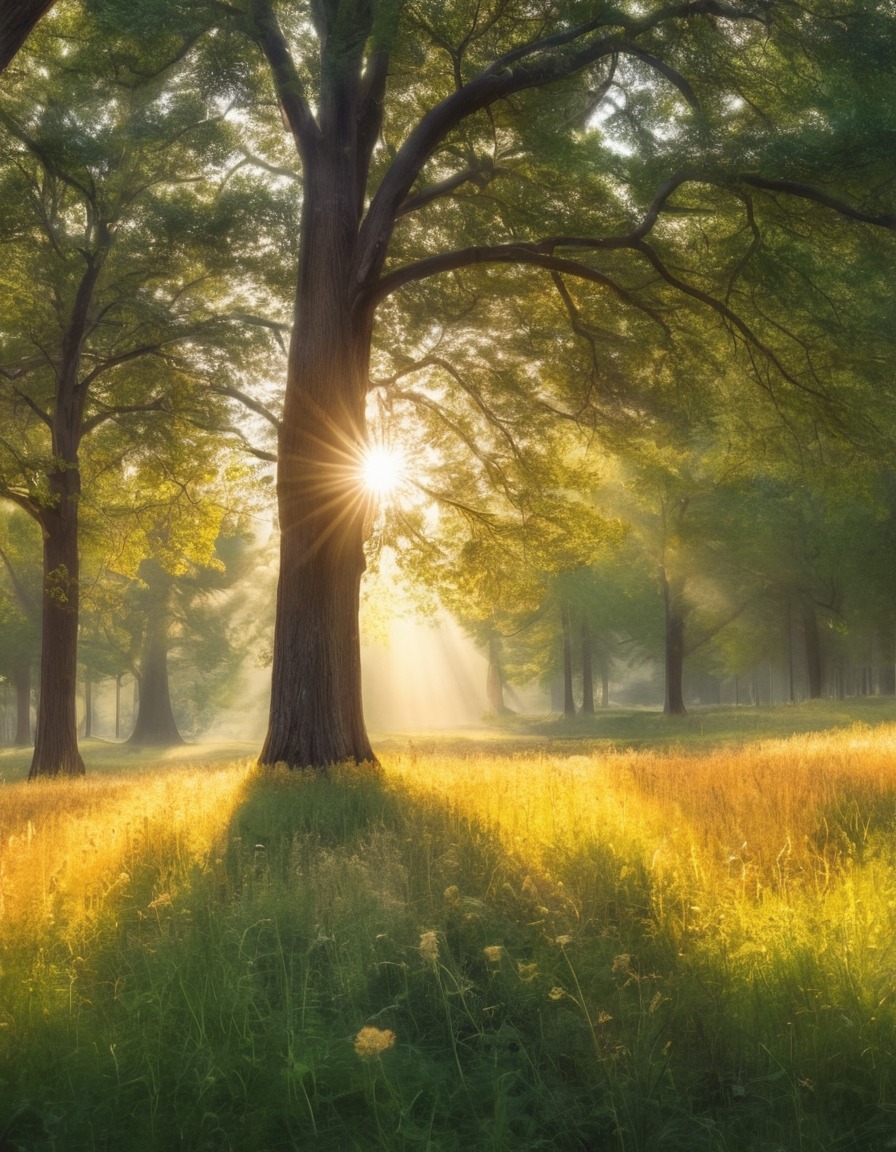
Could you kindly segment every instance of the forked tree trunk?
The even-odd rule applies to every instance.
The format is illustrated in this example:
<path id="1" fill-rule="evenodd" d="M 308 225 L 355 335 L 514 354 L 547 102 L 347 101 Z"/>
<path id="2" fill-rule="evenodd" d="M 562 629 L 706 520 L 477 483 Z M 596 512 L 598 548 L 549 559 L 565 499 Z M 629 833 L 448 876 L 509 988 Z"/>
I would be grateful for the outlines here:
<path id="1" fill-rule="evenodd" d="M 34 750 L 29 777 L 68 775 L 84 775 L 85 767 L 78 748 L 76 708 L 77 692 L 77 650 L 79 595 L 78 521 L 78 471 L 75 463 L 69 469 L 51 474 L 51 486 L 57 498 L 56 506 L 43 509 L 44 549 L 40 690 Z"/>
<path id="2" fill-rule="evenodd" d="M 16 720 L 14 744 L 20 747 L 30 746 L 32 741 L 31 728 L 31 696 L 32 686 L 31 661 L 29 657 L 20 657 L 14 664 L 13 675 L 16 697 Z"/>

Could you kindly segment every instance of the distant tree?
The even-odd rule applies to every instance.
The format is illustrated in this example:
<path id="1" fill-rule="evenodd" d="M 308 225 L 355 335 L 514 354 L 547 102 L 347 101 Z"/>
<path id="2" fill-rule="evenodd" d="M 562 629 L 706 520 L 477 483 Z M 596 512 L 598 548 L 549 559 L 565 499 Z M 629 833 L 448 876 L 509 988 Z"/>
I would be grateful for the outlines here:
<path id="1" fill-rule="evenodd" d="M 15 693 L 16 715 L 13 741 L 16 746 L 30 746 L 32 742 L 31 719 L 33 671 L 36 667 L 39 650 L 41 585 L 40 540 L 34 527 L 20 510 L 0 508 L 0 674 L 12 684 Z"/>

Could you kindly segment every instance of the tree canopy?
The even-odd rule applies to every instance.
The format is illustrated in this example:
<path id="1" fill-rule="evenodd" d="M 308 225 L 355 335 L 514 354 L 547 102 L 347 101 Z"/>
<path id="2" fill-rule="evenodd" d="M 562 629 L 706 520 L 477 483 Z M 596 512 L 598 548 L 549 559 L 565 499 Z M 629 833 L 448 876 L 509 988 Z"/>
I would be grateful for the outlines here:
<path id="1" fill-rule="evenodd" d="M 373 757 L 362 715 L 357 614 L 370 502 L 358 488 L 371 397 L 406 410 L 445 467 L 464 449 L 480 479 L 501 491 L 519 453 L 553 421 L 621 445 L 639 422 L 662 440 L 661 424 L 690 428 L 713 418 L 720 443 L 741 424 L 796 453 L 814 453 L 829 434 L 868 452 L 891 453 L 893 316 L 887 275 L 893 257 L 894 20 L 886 8 L 852 3 L 700 0 L 609 8 L 587 2 L 332 0 L 133 5 L 95 0 L 95 23 L 63 3 L 54 12 L 56 43 L 70 45 L 37 76 L 22 52 L 3 78 L 4 199 L 15 205 L 5 239 L 9 245 L 42 228 L 44 260 L 63 254 L 55 313 L 65 316 L 60 347 L 79 354 L 71 380 L 98 384 L 83 415 L 90 429 L 139 408 L 201 409 L 197 393 L 240 401 L 277 436 L 277 484 L 281 553 L 269 732 L 261 762 L 314 766 Z M 25 499 L 21 475 L 50 410 L 20 382 L 46 372 L 46 356 L 29 337 L 25 315 L 47 313 L 45 298 L 26 294 L 48 274 L 22 251 L 16 282 L 27 285 L 11 336 L 7 394 L 27 432 L 7 495 Z M 275 340 L 291 318 L 286 371 L 280 397 L 239 369 L 246 332 Z M 34 471 L 52 490 L 38 507 L 51 519 L 72 482 L 76 444 L 52 455 L 66 466 Z M 105 283 L 123 289 L 86 322 L 85 297 Z M 233 308 L 236 266 L 255 288 Z M 165 247 L 146 289 L 140 268 Z M 127 148 L 117 136 L 117 110 L 127 111 Z M 86 330 L 103 339 L 83 360 Z"/>

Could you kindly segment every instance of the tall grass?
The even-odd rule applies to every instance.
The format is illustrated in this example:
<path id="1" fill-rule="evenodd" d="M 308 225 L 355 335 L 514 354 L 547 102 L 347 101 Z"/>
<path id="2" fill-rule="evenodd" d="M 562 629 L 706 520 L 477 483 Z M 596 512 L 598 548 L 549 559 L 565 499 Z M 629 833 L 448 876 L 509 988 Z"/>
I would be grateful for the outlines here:
<path id="1" fill-rule="evenodd" d="M 7 783 L 0 793 L 0 1149 L 241 1149 L 623 1150 L 696 1149 L 731 1152 L 896 1148 L 896 841 L 895 728 L 882 726 L 699 752 L 599 752 L 585 744 L 485 753 L 394 748 L 384 756 L 384 772 L 261 773 L 244 762 L 190 764 L 39 787 Z"/>

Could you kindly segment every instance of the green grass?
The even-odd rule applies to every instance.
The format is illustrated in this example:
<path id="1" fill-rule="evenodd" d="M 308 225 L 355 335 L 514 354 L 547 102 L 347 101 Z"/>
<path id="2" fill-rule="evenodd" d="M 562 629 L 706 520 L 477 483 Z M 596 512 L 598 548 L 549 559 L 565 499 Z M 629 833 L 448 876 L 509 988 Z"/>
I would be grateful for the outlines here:
<path id="1" fill-rule="evenodd" d="M 893 703 L 874 700 L 826 713 L 812 706 L 751 712 L 758 727 L 749 741 L 734 710 L 714 710 L 679 722 L 674 738 L 661 717 L 620 713 L 600 717 L 578 738 L 562 728 L 383 743 L 384 774 L 259 772 L 233 748 L 184 750 L 162 762 L 99 743 L 88 746 L 88 779 L 34 787 L 17 782 L 28 758 L 8 751 L 0 760 L 0 1117 L 0 1149 L 45 1152 L 192 1150 L 487 1150 L 779 1152 L 879 1152 L 896 1146 L 896 728 L 868 726 L 894 717 Z M 834 733 L 773 742 L 790 725 L 791 732 L 838 727 Z"/>

